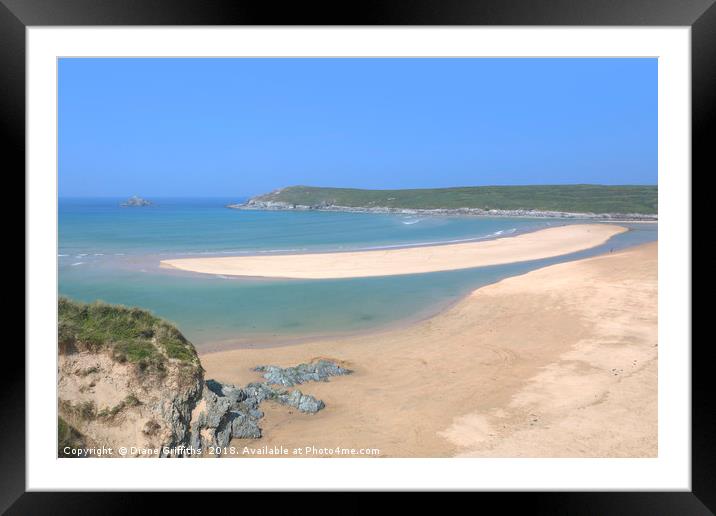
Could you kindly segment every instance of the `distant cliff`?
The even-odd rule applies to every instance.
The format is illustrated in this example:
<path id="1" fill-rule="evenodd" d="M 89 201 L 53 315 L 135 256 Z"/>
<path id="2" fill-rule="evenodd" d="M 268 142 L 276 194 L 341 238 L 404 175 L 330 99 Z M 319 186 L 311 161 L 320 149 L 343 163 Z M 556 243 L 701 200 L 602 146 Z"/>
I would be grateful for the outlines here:
<path id="1" fill-rule="evenodd" d="M 291 186 L 252 198 L 245 203 L 228 205 L 229 208 L 252 210 L 311 210 L 392 213 L 458 214 L 490 216 L 517 216 L 649 220 L 657 220 L 657 186 L 641 185 L 535 185 L 531 186 L 499 186 L 393 190 L 373 190 Z"/>

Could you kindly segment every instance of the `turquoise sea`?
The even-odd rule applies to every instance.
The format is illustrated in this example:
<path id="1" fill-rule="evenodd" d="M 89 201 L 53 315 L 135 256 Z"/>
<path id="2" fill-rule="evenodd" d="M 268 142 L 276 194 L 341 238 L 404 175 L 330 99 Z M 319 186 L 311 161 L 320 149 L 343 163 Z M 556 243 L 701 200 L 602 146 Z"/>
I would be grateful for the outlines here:
<path id="1" fill-rule="evenodd" d="M 460 217 L 431 217 L 391 214 L 241 211 L 225 208 L 226 204 L 242 200 L 236 197 L 223 199 L 153 199 L 155 206 L 136 208 L 120 208 L 121 199 L 60 199 L 58 207 L 59 225 L 58 269 L 60 294 L 83 301 L 100 300 L 145 308 L 174 322 L 200 351 L 230 346 L 257 346 L 298 338 L 375 329 L 429 316 L 480 286 L 547 265 L 608 252 L 657 239 L 657 224 L 625 224 L 631 231 L 616 236 L 602 246 L 577 253 L 544 260 L 455 271 L 413 275 L 337 280 L 283 280 L 231 278 L 160 269 L 159 260 L 175 257 L 218 255 L 283 253 L 369 249 L 487 239 L 581 221 L 545 219 Z"/>

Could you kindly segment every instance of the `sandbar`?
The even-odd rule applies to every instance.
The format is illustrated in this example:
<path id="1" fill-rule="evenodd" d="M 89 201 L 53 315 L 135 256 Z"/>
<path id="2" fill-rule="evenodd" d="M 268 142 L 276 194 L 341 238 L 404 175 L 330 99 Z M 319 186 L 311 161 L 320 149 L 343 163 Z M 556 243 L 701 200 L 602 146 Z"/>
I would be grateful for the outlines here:
<path id="1" fill-rule="evenodd" d="M 161 267 L 177 269 L 199 273 L 234 276 L 310 279 L 347 278 L 413 274 L 471 268 L 540 259 L 563 255 L 598 246 L 617 234 L 627 231 L 625 227 L 609 224 L 573 224 L 492 240 L 380 250 L 279 255 L 214 257 L 171 259 L 161 261 Z"/>

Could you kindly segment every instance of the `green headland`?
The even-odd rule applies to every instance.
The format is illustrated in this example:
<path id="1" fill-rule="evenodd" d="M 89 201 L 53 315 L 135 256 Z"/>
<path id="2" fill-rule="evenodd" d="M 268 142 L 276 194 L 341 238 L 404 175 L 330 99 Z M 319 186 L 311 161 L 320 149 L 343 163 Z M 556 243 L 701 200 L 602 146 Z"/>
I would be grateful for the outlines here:
<path id="1" fill-rule="evenodd" d="M 573 185 L 486 186 L 425 189 L 376 190 L 303 186 L 291 186 L 252 198 L 246 203 L 229 206 L 234 208 L 255 209 L 343 209 L 350 211 L 411 210 L 447 210 L 503 211 L 518 215 L 522 212 L 552 212 L 598 214 L 632 214 L 653 216 L 657 214 L 658 189 L 656 185 L 600 185 L 579 184 Z"/>

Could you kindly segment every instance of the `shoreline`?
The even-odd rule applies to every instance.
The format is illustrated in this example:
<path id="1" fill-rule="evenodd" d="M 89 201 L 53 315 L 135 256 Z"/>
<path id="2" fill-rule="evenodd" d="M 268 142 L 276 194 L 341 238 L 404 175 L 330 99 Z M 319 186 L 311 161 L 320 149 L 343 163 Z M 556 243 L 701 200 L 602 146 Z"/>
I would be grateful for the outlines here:
<path id="1" fill-rule="evenodd" d="M 658 214 L 620 213 L 598 213 L 531 210 L 512 210 L 469 208 L 437 208 L 433 209 L 421 208 L 362 207 L 358 207 L 334 205 L 330 206 L 300 205 L 271 201 L 251 201 L 244 203 L 227 204 L 226 208 L 243 211 L 307 211 L 330 212 L 361 213 L 411 215 L 444 216 L 505 217 L 540 219 L 544 218 L 552 218 L 568 220 L 585 219 L 594 222 L 600 221 L 609 222 L 658 222 Z"/>
<path id="2" fill-rule="evenodd" d="M 340 446 L 381 448 L 381 456 L 400 457 L 492 456 L 505 457 L 647 457 L 656 456 L 656 276 L 657 242 L 585 259 L 552 265 L 481 287 L 438 314 L 402 328 L 345 337 L 335 337 L 276 347 L 204 352 L 200 355 L 208 378 L 238 384 L 261 379 L 251 368 L 261 363 L 287 366 L 322 358 L 340 361 L 356 371 L 353 375 L 301 386 L 302 390 L 324 400 L 327 408 L 314 416 L 287 413 L 286 408 L 267 404 L 263 439 L 234 441 L 235 446 Z"/>
<path id="3" fill-rule="evenodd" d="M 264 333 L 254 334 L 244 334 L 239 338 L 222 338 L 195 345 L 199 354 L 206 354 L 226 352 L 241 350 L 268 350 L 300 345 L 311 342 L 320 342 L 353 338 L 376 336 L 405 329 L 435 317 L 457 305 L 470 295 L 471 291 L 451 299 L 440 302 L 406 318 L 402 318 L 382 325 L 359 329 L 301 335 L 278 335 L 268 336 Z"/>
<path id="4" fill-rule="evenodd" d="M 197 273 L 229 276 L 267 278 L 328 279 L 385 276 L 456 270 L 527 261 L 564 255 L 598 246 L 617 234 L 629 231 L 622 226 L 595 223 L 564 225 L 506 237 L 468 242 L 373 250 L 254 256 L 249 255 L 170 259 L 160 261 L 160 267 Z"/>
<path id="5" fill-rule="evenodd" d="M 436 316 L 458 304 L 467 298 L 475 291 L 488 286 L 496 284 L 505 279 L 521 276 L 529 272 L 543 268 L 550 265 L 543 265 L 539 267 L 491 281 L 464 292 L 452 298 L 443 300 L 409 316 L 380 325 L 359 329 L 330 331 L 301 334 L 276 334 L 270 335 L 266 332 L 253 334 L 243 332 L 240 338 L 235 337 L 217 338 L 197 344 L 197 351 L 201 354 L 246 349 L 268 349 L 299 345 L 305 343 L 364 336 L 374 336 L 407 328 Z M 635 244 L 622 249 L 627 250 L 645 244 Z M 586 258 L 575 258 L 562 263 L 567 263 Z M 595 256 L 601 256 L 608 253 L 606 249 Z M 188 273 L 184 271 L 175 270 L 175 272 Z M 201 273 L 191 273 L 201 277 Z M 266 278 L 254 278 L 259 281 Z"/>

